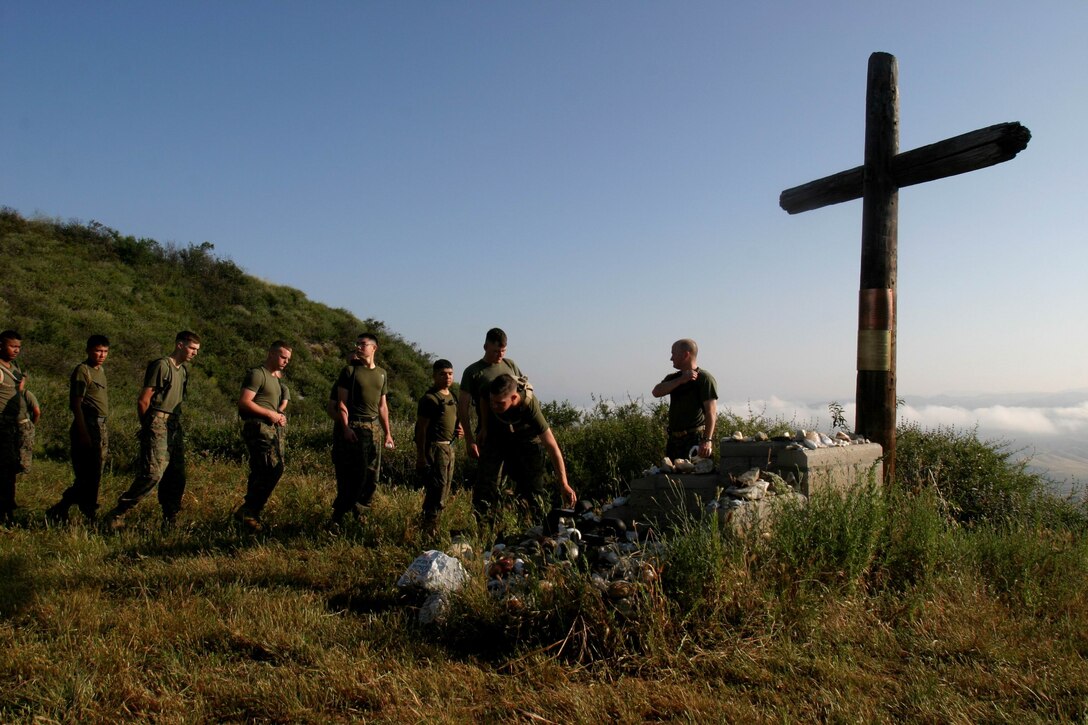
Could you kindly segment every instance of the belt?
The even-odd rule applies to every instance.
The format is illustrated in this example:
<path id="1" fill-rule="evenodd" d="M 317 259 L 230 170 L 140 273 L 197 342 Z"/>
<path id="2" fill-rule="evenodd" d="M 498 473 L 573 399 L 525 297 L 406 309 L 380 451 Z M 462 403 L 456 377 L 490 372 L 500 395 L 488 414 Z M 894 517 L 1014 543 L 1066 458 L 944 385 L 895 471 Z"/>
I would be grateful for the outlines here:
<path id="1" fill-rule="evenodd" d="M 358 419 L 349 421 L 349 427 L 361 427 L 368 426 L 372 424 L 377 421 L 376 417 L 366 419 Z"/>
<path id="2" fill-rule="evenodd" d="M 451 441 L 443 440 L 439 440 L 441 441 L 432 441 L 431 444 L 440 445 L 445 445 L 447 446 L 451 445 Z"/>
<path id="3" fill-rule="evenodd" d="M 682 438 L 692 434 L 704 432 L 706 426 L 699 426 L 697 427 L 681 431 L 670 431 L 669 436 L 673 438 Z"/>

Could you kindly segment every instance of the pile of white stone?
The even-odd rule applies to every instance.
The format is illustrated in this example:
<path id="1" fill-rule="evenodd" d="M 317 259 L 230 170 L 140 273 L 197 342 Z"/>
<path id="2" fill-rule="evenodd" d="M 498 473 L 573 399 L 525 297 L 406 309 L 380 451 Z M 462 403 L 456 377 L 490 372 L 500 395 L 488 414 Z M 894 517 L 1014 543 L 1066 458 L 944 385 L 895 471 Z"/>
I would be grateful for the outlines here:
<path id="1" fill-rule="evenodd" d="M 787 449 L 806 449 L 815 450 L 820 448 L 845 446 L 869 443 L 868 439 L 858 434 L 850 433 L 840 430 L 831 435 L 816 431 L 800 429 L 791 434 L 771 436 L 761 431 L 753 436 L 746 436 L 738 431 L 728 438 L 723 439 L 723 444 L 730 441 L 741 442 L 764 442 L 769 441 L 788 442 Z"/>

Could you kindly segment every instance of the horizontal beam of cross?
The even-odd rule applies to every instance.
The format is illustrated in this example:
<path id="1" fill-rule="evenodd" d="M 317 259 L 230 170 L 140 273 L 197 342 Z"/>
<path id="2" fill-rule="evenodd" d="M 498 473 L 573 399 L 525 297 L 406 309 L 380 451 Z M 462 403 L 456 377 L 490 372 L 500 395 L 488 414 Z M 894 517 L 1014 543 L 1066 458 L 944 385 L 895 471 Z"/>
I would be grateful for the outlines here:
<path id="1" fill-rule="evenodd" d="M 988 127 L 898 154 L 891 160 L 890 171 L 897 186 L 901 188 L 983 168 L 1010 160 L 1026 147 L 1031 137 L 1030 131 L 1019 123 L 1011 122 Z M 863 195 L 863 166 L 829 176 L 783 191 L 780 196 L 780 207 L 791 215 L 859 198 Z"/>

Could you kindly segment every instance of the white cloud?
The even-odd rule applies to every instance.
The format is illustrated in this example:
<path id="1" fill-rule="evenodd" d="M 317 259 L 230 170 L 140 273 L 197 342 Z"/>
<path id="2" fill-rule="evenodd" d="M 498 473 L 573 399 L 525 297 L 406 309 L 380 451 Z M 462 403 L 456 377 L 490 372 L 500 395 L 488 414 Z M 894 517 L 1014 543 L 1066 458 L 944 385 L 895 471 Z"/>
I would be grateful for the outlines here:
<path id="1" fill-rule="evenodd" d="M 900 408 L 899 415 L 901 421 L 915 422 L 926 428 L 945 426 L 968 429 L 976 427 L 983 431 L 1010 434 L 1040 436 L 1074 435 L 1088 430 L 1088 401 L 1075 406 L 1037 407 L 999 405 L 976 407 L 947 406 L 929 405 L 916 407 L 908 405 Z"/>
<path id="2" fill-rule="evenodd" d="M 962 430 L 978 429 L 981 433 L 1017 436 L 1067 436 L 1088 433 L 1088 400 L 1075 405 L 1055 406 L 980 405 L 976 406 L 944 405 L 904 405 L 899 408 L 899 422 L 915 423 L 924 428 L 951 427 Z M 793 402 L 773 396 L 769 398 L 743 401 L 719 401 L 719 407 L 741 416 L 760 415 L 768 419 L 790 422 L 797 426 L 827 430 L 831 429 L 831 415 L 826 405 Z M 855 404 L 851 401 L 843 404 L 845 417 L 852 425 L 856 413 Z"/>

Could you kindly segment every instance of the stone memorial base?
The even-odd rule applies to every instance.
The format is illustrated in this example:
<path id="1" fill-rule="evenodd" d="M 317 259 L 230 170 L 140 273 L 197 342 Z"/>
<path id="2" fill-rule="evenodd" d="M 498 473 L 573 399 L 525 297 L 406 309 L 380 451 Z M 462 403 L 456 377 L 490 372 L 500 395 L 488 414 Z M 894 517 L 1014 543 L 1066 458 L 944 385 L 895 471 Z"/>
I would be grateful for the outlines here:
<path id="1" fill-rule="evenodd" d="M 634 521 L 651 523 L 660 527 L 678 523 L 688 518 L 697 518 L 707 513 L 709 504 L 718 499 L 723 490 L 735 485 L 733 477 L 755 468 L 777 474 L 790 483 L 796 492 L 808 496 L 823 489 L 846 491 L 860 485 L 880 484 L 883 476 L 881 445 L 872 443 L 814 449 L 799 449 L 781 441 L 743 442 L 726 439 L 721 442 L 719 471 L 709 474 L 661 473 L 632 480 L 626 505 L 609 510 L 606 515 L 624 520 L 629 529 Z M 733 510 L 718 509 L 721 520 L 739 532 L 752 526 L 761 526 L 768 521 L 777 505 L 790 497 L 769 495 L 762 499 L 745 502 L 744 506 Z"/>
<path id="2" fill-rule="evenodd" d="M 841 490 L 848 490 L 859 484 L 874 483 L 879 486 L 883 480 L 882 447 L 875 443 L 854 444 L 848 446 L 807 449 L 790 448 L 790 443 L 781 441 L 741 442 L 727 438 L 722 440 L 719 449 L 720 458 L 719 467 L 724 475 L 731 474 L 738 475 L 752 468 L 773 472 L 790 481 L 797 491 L 807 496 L 825 487 Z"/>

